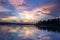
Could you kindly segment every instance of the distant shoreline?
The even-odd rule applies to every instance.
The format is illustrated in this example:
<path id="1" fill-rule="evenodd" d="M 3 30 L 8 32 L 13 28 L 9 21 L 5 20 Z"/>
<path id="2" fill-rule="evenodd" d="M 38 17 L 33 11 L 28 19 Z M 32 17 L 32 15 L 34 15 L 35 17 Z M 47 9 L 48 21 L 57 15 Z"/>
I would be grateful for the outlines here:
<path id="1" fill-rule="evenodd" d="M 33 25 L 35 24 L 25 23 L 14 23 L 4 22 L 0 22 L 0 25 Z"/>

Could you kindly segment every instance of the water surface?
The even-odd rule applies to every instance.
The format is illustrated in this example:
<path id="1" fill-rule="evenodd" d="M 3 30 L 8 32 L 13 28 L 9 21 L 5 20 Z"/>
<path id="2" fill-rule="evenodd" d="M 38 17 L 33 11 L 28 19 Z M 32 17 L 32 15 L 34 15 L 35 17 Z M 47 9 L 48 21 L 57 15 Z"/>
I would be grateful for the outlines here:
<path id="1" fill-rule="evenodd" d="M 0 25 L 0 40 L 60 40 L 60 32 L 55 31 L 57 32 L 51 30 L 51 31 L 46 30 L 48 29 L 43 30 L 45 29 L 38 29 L 36 26 L 32 25 Z"/>

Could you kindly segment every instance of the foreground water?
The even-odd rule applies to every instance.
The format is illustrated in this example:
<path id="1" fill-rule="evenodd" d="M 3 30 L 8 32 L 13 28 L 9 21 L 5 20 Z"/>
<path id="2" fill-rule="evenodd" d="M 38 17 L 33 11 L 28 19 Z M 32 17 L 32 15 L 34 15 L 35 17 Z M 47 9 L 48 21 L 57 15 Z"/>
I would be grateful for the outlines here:
<path id="1" fill-rule="evenodd" d="M 38 29 L 36 26 L 30 25 L 19 25 L 21 26 L 17 25 L 0 25 L 0 40 L 60 40 L 60 33 L 56 31 L 56 32 L 46 30 L 42 29 Z"/>

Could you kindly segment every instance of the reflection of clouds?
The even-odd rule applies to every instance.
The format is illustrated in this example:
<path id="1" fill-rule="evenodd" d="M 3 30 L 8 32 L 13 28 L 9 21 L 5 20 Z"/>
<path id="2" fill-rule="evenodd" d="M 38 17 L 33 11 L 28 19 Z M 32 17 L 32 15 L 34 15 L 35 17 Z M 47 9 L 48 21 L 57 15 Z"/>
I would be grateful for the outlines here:
<path id="1" fill-rule="evenodd" d="M 25 37 L 27 37 L 35 34 L 33 33 L 37 31 L 37 29 L 33 27 L 33 30 L 32 27 L 23 27 L 23 30 L 25 34 L 24 33 Z"/>
<path id="2" fill-rule="evenodd" d="M 8 26 L 6 25 L 0 25 L 0 37 L 4 36 L 2 37 L 7 39 L 5 40 L 9 40 L 9 38 L 13 39 L 17 40 L 21 40 L 19 39 L 24 40 L 22 39 L 27 40 L 51 40 L 51 39 L 55 40 L 56 37 L 56 40 L 58 39 L 59 40 L 60 38 L 59 39 L 60 35 L 60 34 L 57 33 L 57 34 L 50 32 L 52 33 L 45 31 L 39 30 L 34 26 L 32 25 L 28 26 L 30 25 L 21 26 L 15 25 L 16 26 L 12 25 L 13 26 L 9 25 Z M 13 37 L 14 37 L 15 38 L 13 38 Z"/>
<path id="3" fill-rule="evenodd" d="M 13 28 L 15 27 L 11 28 L 13 27 L 8 27 L 10 28 L 8 32 L 15 33 L 22 28 L 18 26 L 17 27 Z"/>
<path id="4" fill-rule="evenodd" d="M 0 29 L 3 31 L 8 31 L 9 27 L 8 29 L 8 26 L 0 26 Z"/>
<path id="5" fill-rule="evenodd" d="M 51 38 L 47 35 L 41 35 L 39 36 L 40 40 L 51 40 Z"/>

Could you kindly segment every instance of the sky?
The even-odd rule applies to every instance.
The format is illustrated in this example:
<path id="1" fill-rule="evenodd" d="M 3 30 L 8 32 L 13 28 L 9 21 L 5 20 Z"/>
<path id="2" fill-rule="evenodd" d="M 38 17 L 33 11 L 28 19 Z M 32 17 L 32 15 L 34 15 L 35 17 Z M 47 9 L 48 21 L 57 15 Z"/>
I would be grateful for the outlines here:
<path id="1" fill-rule="evenodd" d="M 53 18 L 60 17 L 60 0 L 0 0 L 0 22 L 11 22 L 24 23 L 35 23 L 41 20 L 52 19 Z"/>

